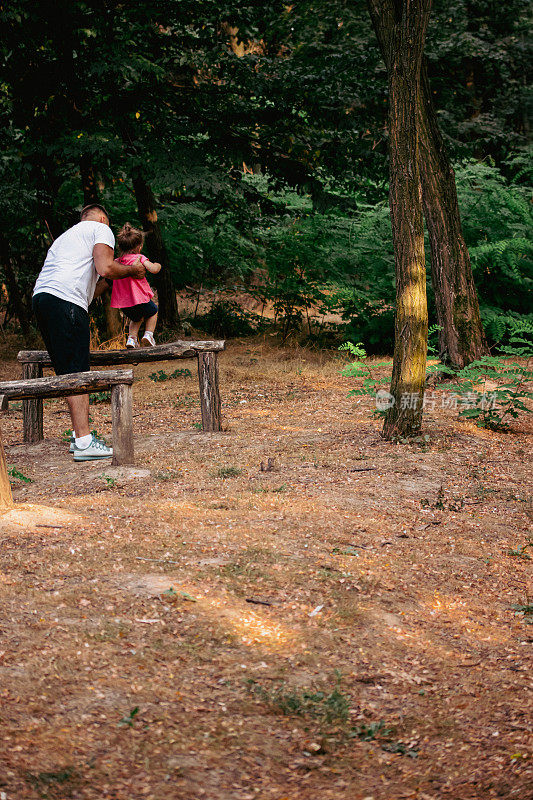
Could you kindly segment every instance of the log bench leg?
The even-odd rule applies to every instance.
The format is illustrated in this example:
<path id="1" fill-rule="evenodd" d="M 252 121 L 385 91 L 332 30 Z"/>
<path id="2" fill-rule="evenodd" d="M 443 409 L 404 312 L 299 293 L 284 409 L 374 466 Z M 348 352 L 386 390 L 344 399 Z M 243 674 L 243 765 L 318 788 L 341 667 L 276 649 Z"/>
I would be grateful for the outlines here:
<path id="1" fill-rule="evenodd" d="M 198 352 L 198 371 L 200 395 L 202 423 L 202 429 L 205 431 L 221 431 L 221 403 L 219 390 L 218 369 L 218 352 Z"/>
<path id="2" fill-rule="evenodd" d="M 43 440 L 43 399 L 27 399 L 22 401 L 23 415 L 23 441 L 26 443 L 35 443 Z M 41 378 L 43 374 L 42 364 L 37 363 L 22 363 L 22 375 L 23 379 Z"/>
<path id="3" fill-rule="evenodd" d="M 132 385 L 118 384 L 111 387 L 111 401 L 113 444 L 113 452 L 112 465 L 134 465 L 133 424 L 132 401 Z"/>

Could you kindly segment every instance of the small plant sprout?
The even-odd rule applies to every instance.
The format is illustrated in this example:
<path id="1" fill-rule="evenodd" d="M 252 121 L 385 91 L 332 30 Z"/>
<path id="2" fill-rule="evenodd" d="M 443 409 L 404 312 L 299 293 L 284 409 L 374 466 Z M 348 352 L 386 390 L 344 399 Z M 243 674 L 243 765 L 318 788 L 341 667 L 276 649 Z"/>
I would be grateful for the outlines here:
<path id="1" fill-rule="evenodd" d="M 217 470 L 216 475 L 218 477 L 224 479 L 230 478 L 237 477 L 242 473 L 242 469 L 232 466 L 222 467 Z"/>
<path id="2" fill-rule="evenodd" d="M 19 480 L 25 483 L 31 483 L 32 479 L 28 477 L 21 472 L 14 466 L 9 468 L 8 469 L 8 475 L 14 479 Z"/>
<path id="3" fill-rule="evenodd" d="M 180 377 L 191 377 L 192 374 L 190 369 L 186 368 L 179 368 L 168 374 L 163 370 L 159 370 L 150 374 L 149 377 L 152 381 L 157 382 L 164 382 L 168 380 Z"/>
<path id="4" fill-rule="evenodd" d="M 123 726 L 132 727 L 135 719 L 139 712 L 139 707 L 137 706 L 132 708 L 129 713 L 125 716 L 118 722 L 118 726 Z"/>
<path id="5" fill-rule="evenodd" d="M 367 363 L 367 354 L 362 343 L 353 344 L 352 342 L 347 342 L 338 349 L 347 351 L 355 360 L 341 369 L 341 374 L 345 377 L 363 378 L 362 384 L 359 388 L 353 389 L 348 393 L 348 397 L 361 396 L 376 397 L 377 406 L 373 413 L 379 416 L 384 416 L 388 406 L 388 392 L 383 388 L 390 383 L 390 376 L 376 377 Z M 372 367 L 390 367 L 392 362 L 376 362 Z"/>

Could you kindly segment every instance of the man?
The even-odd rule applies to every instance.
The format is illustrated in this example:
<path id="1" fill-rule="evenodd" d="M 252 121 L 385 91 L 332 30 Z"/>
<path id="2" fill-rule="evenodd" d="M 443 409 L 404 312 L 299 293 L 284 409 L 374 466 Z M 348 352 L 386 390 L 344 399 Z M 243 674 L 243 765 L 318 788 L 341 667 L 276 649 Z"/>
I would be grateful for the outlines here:
<path id="1" fill-rule="evenodd" d="M 80 221 L 56 239 L 49 250 L 35 285 L 33 296 L 33 308 L 56 375 L 90 371 L 90 337 L 88 307 L 94 296 L 98 296 L 106 286 L 106 281 L 101 280 L 97 288 L 98 276 L 104 279 L 115 279 L 127 277 L 143 278 L 146 271 L 139 258 L 133 265 L 125 266 L 114 260 L 114 236 L 109 226 L 109 215 L 100 204 L 91 204 L 82 209 Z M 66 398 L 70 412 L 74 441 L 71 447 L 76 462 L 112 457 L 113 451 L 89 432 L 89 395 L 73 395 Z"/>

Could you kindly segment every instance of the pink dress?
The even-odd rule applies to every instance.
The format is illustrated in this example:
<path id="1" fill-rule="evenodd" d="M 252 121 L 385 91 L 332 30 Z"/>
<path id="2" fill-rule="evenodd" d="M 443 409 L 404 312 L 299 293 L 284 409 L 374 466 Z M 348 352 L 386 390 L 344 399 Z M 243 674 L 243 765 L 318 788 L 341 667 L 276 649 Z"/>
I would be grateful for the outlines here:
<path id="1" fill-rule="evenodd" d="M 111 307 L 116 308 L 130 308 L 134 306 L 143 304 L 151 300 L 154 294 L 150 287 L 146 278 L 138 279 L 127 277 L 113 280 L 113 284 L 111 298 Z M 148 260 L 144 255 L 134 254 L 126 254 L 117 259 L 120 264 L 131 266 L 140 257 L 142 263 Z"/>

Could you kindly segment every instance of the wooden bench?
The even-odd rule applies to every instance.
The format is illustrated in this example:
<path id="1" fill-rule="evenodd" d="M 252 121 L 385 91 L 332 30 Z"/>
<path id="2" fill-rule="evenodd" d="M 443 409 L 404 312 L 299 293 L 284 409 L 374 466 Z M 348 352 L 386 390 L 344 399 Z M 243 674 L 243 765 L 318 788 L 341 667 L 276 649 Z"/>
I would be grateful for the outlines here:
<path id="1" fill-rule="evenodd" d="M 218 376 L 218 353 L 224 350 L 226 343 L 222 340 L 214 341 L 177 341 L 149 348 L 91 351 L 90 356 L 90 365 L 98 367 L 122 364 L 136 365 L 141 363 L 170 360 L 197 358 L 202 426 L 203 431 L 221 431 L 221 407 Z M 43 405 L 41 397 L 23 398 L 23 438 L 25 443 L 34 443 L 43 440 Z M 43 367 L 51 367 L 51 361 L 47 351 L 20 351 L 17 357 L 22 366 L 22 376 L 25 381 L 43 377 Z"/>
<path id="2" fill-rule="evenodd" d="M 111 405 L 113 440 L 113 465 L 134 464 L 132 396 L 133 369 L 121 370 L 95 371 L 14 381 L 0 382 L 0 395 L 9 400 L 22 400 L 42 403 L 42 398 L 61 397 L 98 391 L 111 390 Z M 5 459 L 0 457 L 0 461 L 5 464 Z"/>

